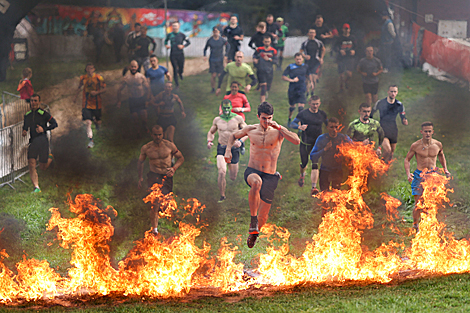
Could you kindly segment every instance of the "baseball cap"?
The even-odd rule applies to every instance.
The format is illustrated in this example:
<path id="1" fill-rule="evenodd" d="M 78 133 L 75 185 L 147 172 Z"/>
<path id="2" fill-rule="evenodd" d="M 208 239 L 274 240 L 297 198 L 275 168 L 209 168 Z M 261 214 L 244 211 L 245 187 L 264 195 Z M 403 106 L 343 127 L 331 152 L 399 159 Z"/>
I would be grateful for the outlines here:
<path id="1" fill-rule="evenodd" d="M 346 28 L 350 29 L 351 28 L 349 24 L 345 23 L 346 24 L 343 24 L 342 28 L 345 29 Z"/>
<path id="2" fill-rule="evenodd" d="M 283 22 L 284 21 L 282 17 L 279 17 L 275 20 L 278 22 Z"/>

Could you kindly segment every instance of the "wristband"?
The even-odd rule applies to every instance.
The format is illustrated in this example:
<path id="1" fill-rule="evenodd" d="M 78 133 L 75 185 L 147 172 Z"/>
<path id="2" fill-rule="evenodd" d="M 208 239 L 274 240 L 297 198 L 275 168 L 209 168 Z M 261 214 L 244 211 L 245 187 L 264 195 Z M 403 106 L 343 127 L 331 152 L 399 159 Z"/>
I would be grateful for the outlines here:
<path id="1" fill-rule="evenodd" d="M 207 140 L 208 144 L 210 141 L 212 144 L 213 140 Z"/>
<path id="2" fill-rule="evenodd" d="M 278 125 L 279 126 L 276 128 L 274 128 L 280 131 L 281 129 L 281 125 Z"/>
<path id="3" fill-rule="evenodd" d="M 242 112 L 244 112 L 244 108 L 242 106 L 241 111 Z"/>

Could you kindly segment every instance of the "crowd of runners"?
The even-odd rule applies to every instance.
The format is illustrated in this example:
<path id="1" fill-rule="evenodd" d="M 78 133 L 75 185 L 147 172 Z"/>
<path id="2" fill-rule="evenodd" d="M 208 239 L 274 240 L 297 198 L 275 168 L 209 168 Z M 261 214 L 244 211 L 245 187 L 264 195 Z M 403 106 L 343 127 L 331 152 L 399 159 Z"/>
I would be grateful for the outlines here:
<path id="1" fill-rule="evenodd" d="M 388 86 L 386 98 L 378 100 L 379 76 L 389 71 L 382 64 L 390 66 L 389 53 L 383 53 L 383 61 L 374 56 L 375 49 L 372 45 L 365 48 L 365 57 L 357 61 L 357 43 L 348 24 L 342 25 L 342 34 L 325 26 L 322 15 L 316 16 L 315 22 L 308 31 L 308 39 L 297 47 L 293 62 L 282 68 L 283 56 L 288 30 L 282 17 L 268 15 L 265 21 L 259 22 L 249 44 L 253 51 L 253 67 L 244 62 L 244 55 L 240 48 L 244 35 L 236 16 L 231 16 L 229 25 L 223 29 L 215 27 L 203 50 L 204 58 L 210 49 L 209 70 L 211 77 L 211 92 L 220 97 L 219 115 L 215 117 L 207 134 L 207 148 L 211 150 L 218 132 L 216 152 L 220 202 L 227 200 L 226 185 L 227 166 L 231 181 L 237 178 L 240 156 L 245 153 L 245 144 L 249 139 L 250 153 L 244 179 L 250 190 L 248 198 L 251 217 L 247 242 L 249 248 L 254 246 L 262 226 L 266 223 L 276 188 L 281 176 L 277 171 L 277 162 L 284 139 L 300 147 L 299 187 L 304 187 L 307 165 L 311 159 L 310 194 L 314 196 L 332 189 L 340 189 L 344 180 L 342 159 L 338 146 L 344 143 L 374 145 L 377 155 L 387 162 L 392 160 L 398 139 L 397 115 L 404 126 L 408 125 L 403 104 L 397 98 L 399 88 L 395 85 Z M 149 133 L 153 140 L 142 147 L 138 163 L 138 187 L 142 188 L 144 163 L 148 157 L 150 170 L 147 176 L 148 188 L 158 182 L 164 195 L 173 191 L 173 176 L 185 159 L 175 144 L 174 137 L 177 121 L 174 110 L 175 104 L 179 106 L 181 118 L 187 116 L 181 99 L 174 91 L 182 84 L 184 65 L 184 49 L 191 43 L 179 29 L 179 23 L 175 22 L 164 42 L 170 53 L 173 75 L 157 61 L 154 40 L 146 36 L 145 29 L 138 24 L 128 36 L 130 64 L 126 68 L 117 92 L 117 108 L 121 106 L 123 88 L 127 87 L 129 96 L 127 101 L 135 132 L 141 137 Z M 320 110 L 321 99 L 315 90 L 320 80 L 325 54 L 329 50 L 335 53 L 338 66 L 339 92 L 349 88 L 349 80 L 355 70 L 360 74 L 363 82 L 364 100 L 358 107 L 359 118 L 352 120 L 343 135 L 339 119 Z M 405 169 L 416 201 L 420 201 L 422 173 L 436 170 L 436 162 L 438 158 L 445 173 L 449 176 L 442 144 L 433 138 L 433 124 L 425 121 L 421 126 L 422 139 L 413 143 L 404 161 Z M 40 96 L 33 94 L 31 98 L 31 111 L 26 114 L 23 135 L 30 129 L 31 143 L 28 153 L 30 161 L 30 173 L 36 192 L 40 192 L 35 166 L 37 156 L 42 167 L 46 168 L 52 159 L 45 132 L 58 126 L 50 114 L 39 109 Z M 94 147 L 92 124 L 99 130 L 101 122 L 101 94 L 107 91 L 103 76 L 96 73 L 93 64 L 89 63 L 80 79 L 75 101 L 82 92 L 82 118 L 85 125 L 89 149 Z M 282 79 L 288 83 L 288 120 L 282 126 L 273 120 L 274 108 L 267 102 L 276 67 Z M 252 111 L 247 95 L 253 88 L 259 89 L 260 99 L 256 114 L 260 123 L 252 125 L 245 124 L 245 114 Z M 384 13 L 381 50 L 388 47 L 390 39 L 396 36 L 388 14 Z M 28 81 L 33 73 L 26 71 L 18 89 L 23 94 L 32 93 L 32 87 Z M 154 107 L 158 117 L 155 126 L 148 128 L 148 107 Z M 158 206 L 152 208 L 152 233 L 158 234 Z M 410 173 L 410 161 L 415 155 L 418 169 Z M 415 209 L 413 225 L 418 231 L 419 213 Z M 221 89 L 226 80 L 226 91 L 221 96 Z M 323 134 L 323 124 L 327 130 Z"/>

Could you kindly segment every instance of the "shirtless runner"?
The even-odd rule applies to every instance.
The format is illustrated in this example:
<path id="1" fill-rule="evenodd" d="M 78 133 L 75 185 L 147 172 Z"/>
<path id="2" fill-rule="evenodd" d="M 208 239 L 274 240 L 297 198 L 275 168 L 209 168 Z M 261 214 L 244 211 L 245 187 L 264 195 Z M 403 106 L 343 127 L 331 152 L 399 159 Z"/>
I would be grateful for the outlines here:
<path id="1" fill-rule="evenodd" d="M 420 185 L 423 180 L 422 175 L 428 173 L 437 171 L 436 163 L 436 159 L 439 158 L 439 161 L 443 167 L 445 175 L 450 177 L 450 172 L 448 171 L 442 143 L 432 138 L 434 131 L 432 122 L 424 122 L 421 126 L 421 130 L 422 138 L 412 144 L 408 153 L 405 158 L 404 163 L 405 171 L 408 177 L 408 181 L 411 183 L 412 191 L 415 201 L 415 206 L 413 210 L 413 228 L 419 231 L 418 225 L 420 220 L 421 210 L 417 209 L 416 204 L 422 195 L 423 191 Z M 412 174 L 410 171 L 410 162 L 414 155 L 416 156 L 417 168 Z"/>
<path id="2" fill-rule="evenodd" d="M 161 126 L 155 125 L 151 131 L 152 141 L 146 144 L 142 147 L 138 162 L 138 173 L 139 177 L 138 186 L 141 189 L 143 180 L 143 170 L 145 159 L 149 157 L 149 167 L 150 171 L 147 175 L 147 181 L 149 190 L 155 183 L 163 184 L 161 190 L 164 195 L 166 195 L 173 191 L 173 176 L 176 170 L 181 166 L 184 161 L 184 158 L 182 154 L 173 143 L 167 140 L 163 139 L 163 130 Z M 152 206 L 151 215 L 152 233 L 157 235 L 159 204 Z M 175 164 L 172 166 L 172 160 L 173 156 L 177 159 Z"/>
<path id="3" fill-rule="evenodd" d="M 218 202 L 223 202 L 226 198 L 225 190 L 226 188 L 226 181 L 225 179 L 227 167 L 224 158 L 227 145 L 230 136 L 236 131 L 245 127 L 246 125 L 242 117 L 232 112 L 232 105 L 230 100 L 224 99 L 221 104 L 222 114 L 213 119 L 213 123 L 207 135 L 207 145 L 208 149 L 211 149 L 216 132 L 218 131 L 217 159 L 218 179 L 218 185 L 221 196 Z M 246 137 L 238 140 L 234 143 L 231 149 L 232 158 L 230 164 L 228 165 L 230 178 L 233 182 L 236 179 L 238 171 L 238 165 L 241 146 Z"/>
<path id="4" fill-rule="evenodd" d="M 231 148 L 236 140 L 247 135 L 250 140 L 250 157 L 247 169 L 245 170 L 244 177 L 247 184 L 251 187 L 248 198 L 251 216 L 251 220 L 247 242 L 249 248 L 253 247 L 259 235 L 259 231 L 266 222 L 277 185 L 281 175 L 276 171 L 278 158 L 284 138 L 294 144 L 298 145 L 300 141 L 297 135 L 286 128 L 273 121 L 273 106 L 267 102 L 263 102 L 258 107 L 258 114 L 259 124 L 249 125 L 231 135 L 228 142 L 225 154 L 225 161 L 230 164 L 232 157 Z M 258 218 L 258 210 L 259 212 L 259 221 Z"/>

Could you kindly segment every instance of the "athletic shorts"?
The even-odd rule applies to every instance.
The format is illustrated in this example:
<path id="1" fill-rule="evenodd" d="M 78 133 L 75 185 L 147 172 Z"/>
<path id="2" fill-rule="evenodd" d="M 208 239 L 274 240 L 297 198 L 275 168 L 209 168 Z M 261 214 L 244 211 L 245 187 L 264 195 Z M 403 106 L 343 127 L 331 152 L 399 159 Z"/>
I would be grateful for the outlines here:
<path id="1" fill-rule="evenodd" d="M 320 62 L 317 61 L 312 63 L 307 63 L 308 67 L 308 72 L 309 74 L 318 75 L 318 74 L 320 70 L 321 66 Z"/>
<path id="2" fill-rule="evenodd" d="M 280 51 L 284 51 L 285 46 L 277 46 L 275 49 L 279 52 Z"/>
<path id="3" fill-rule="evenodd" d="M 413 172 L 413 179 L 411 183 L 412 195 L 414 195 L 421 196 L 423 192 L 423 187 L 422 189 L 421 184 L 424 180 L 424 177 L 421 177 L 422 171 L 417 169 Z M 425 174 L 431 173 L 435 172 L 434 173 L 438 172 L 438 171 L 437 167 L 436 169 L 427 171 Z"/>
<path id="4" fill-rule="evenodd" d="M 209 59 L 209 65 L 210 65 L 209 69 L 209 73 L 215 73 L 220 74 L 224 70 L 223 61 L 224 60 L 218 61 L 210 61 Z"/>
<path id="5" fill-rule="evenodd" d="M 255 173 L 261 178 L 262 182 L 262 186 L 260 192 L 260 197 L 266 204 L 271 204 L 274 197 L 274 192 L 277 187 L 278 183 L 280 179 L 280 175 L 277 171 L 275 174 L 268 174 L 257 170 L 250 167 L 247 167 L 244 173 L 244 178 L 247 185 L 251 187 L 248 182 L 247 179 L 249 175 Z"/>
<path id="6" fill-rule="evenodd" d="M 232 155 L 231 164 L 236 164 L 239 162 L 240 154 L 240 149 L 235 147 L 232 147 L 231 149 Z M 217 147 L 217 155 L 221 155 L 224 156 L 225 154 L 226 149 L 226 145 L 220 145 L 220 142 Z"/>
<path id="7" fill-rule="evenodd" d="M 259 84 L 266 83 L 269 85 L 271 85 L 273 80 L 273 72 L 267 72 L 259 70 L 258 70 L 257 74 L 258 76 Z"/>
<path id="8" fill-rule="evenodd" d="M 346 58 L 338 62 L 338 73 L 341 74 L 347 71 L 352 72 L 354 69 L 354 59 L 350 58 Z"/>
<path id="9" fill-rule="evenodd" d="M 166 177 L 166 175 L 153 172 L 149 172 L 147 175 L 147 182 L 149 190 L 155 183 L 162 184 L 163 181 L 163 184 L 161 190 L 164 195 L 168 194 L 172 192 L 173 186 L 173 177 Z"/>
<path id="10" fill-rule="evenodd" d="M 364 94 L 369 94 L 376 95 L 378 92 L 378 83 L 372 84 L 363 83 L 363 90 Z"/>
<path id="11" fill-rule="evenodd" d="M 83 121 L 88 120 L 93 120 L 93 117 L 96 121 L 100 121 L 101 119 L 101 109 L 89 109 L 83 108 L 82 111 L 82 119 Z"/>
<path id="12" fill-rule="evenodd" d="M 289 88 L 288 91 L 289 105 L 293 106 L 294 105 L 298 103 L 306 104 L 306 88 L 304 84 L 302 87 L 303 88 Z"/>
<path id="13" fill-rule="evenodd" d="M 391 144 L 395 144 L 397 143 L 398 135 L 398 129 L 396 125 L 381 124 L 382 127 L 384 131 L 384 137 L 389 139 L 389 140 Z"/>
<path id="14" fill-rule="evenodd" d="M 160 125 L 163 129 L 163 131 L 167 131 L 166 130 L 169 126 L 173 126 L 176 127 L 177 122 L 176 118 L 174 114 L 161 114 L 160 116 L 159 114 L 157 121 L 157 125 Z"/>
<path id="15" fill-rule="evenodd" d="M 31 142 L 28 148 L 28 152 L 27 155 L 28 159 L 37 159 L 39 156 L 39 162 L 42 163 L 46 163 L 48 162 L 49 150 L 49 142 L 47 137 L 45 134 L 34 138 Z"/>
<path id="16" fill-rule="evenodd" d="M 138 113 L 143 110 L 146 110 L 146 104 L 145 106 L 146 101 L 145 97 L 140 97 L 138 98 L 130 98 L 128 99 L 130 112 L 131 114 L 136 113 Z"/>
<path id="17" fill-rule="evenodd" d="M 333 189 L 340 189 L 343 177 L 343 174 L 342 169 L 331 171 L 323 169 L 320 169 L 319 176 L 319 180 L 320 190 L 323 191 L 328 191 L 330 187 L 330 183 Z"/>

